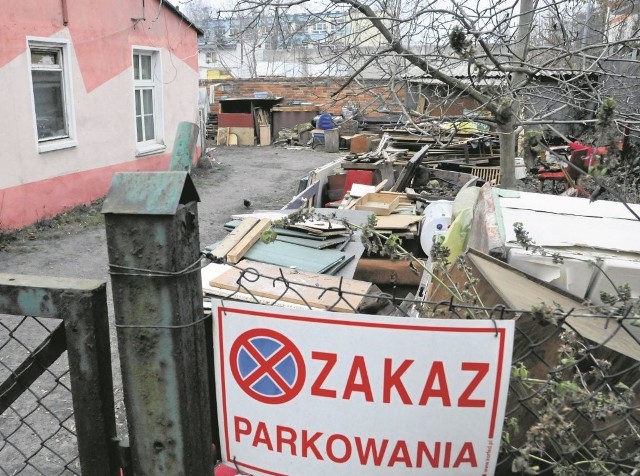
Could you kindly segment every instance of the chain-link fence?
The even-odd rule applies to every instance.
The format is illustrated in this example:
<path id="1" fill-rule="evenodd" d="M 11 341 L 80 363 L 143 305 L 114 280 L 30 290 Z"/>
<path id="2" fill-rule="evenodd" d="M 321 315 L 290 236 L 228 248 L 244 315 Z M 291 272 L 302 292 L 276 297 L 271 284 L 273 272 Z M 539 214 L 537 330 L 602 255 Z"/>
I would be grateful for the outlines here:
<path id="1" fill-rule="evenodd" d="M 63 324 L 61 320 L 32 317 L 0 316 L 0 475 L 80 475 L 80 469 L 71 390 L 69 364 L 67 358 Z"/>
<path id="2" fill-rule="evenodd" d="M 529 309 L 510 309 L 500 305 L 486 307 L 446 301 L 430 302 L 421 297 L 425 290 L 402 298 L 391 293 L 357 292 L 349 285 L 349 281 L 331 277 L 324 279 L 324 286 L 291 270 L 282 269 L 274 276 L 246 266 L 236 265 L 228 276 L 204 283 L 205 295 L 260 304 L 374 314 L 453 319 L 487 318 L 517 320 L 510 386 L 499 459 L 496 474 L 629 475 L 640 474 L 640 360 L 640 327 L 634 327 L 638 301 L 598 308 L 584 307 L 563 310 L 553 304 L 536 306 Z M 590 335 L 589 339 L 584 337 L 586 329 Z"/>
<path id="3" fill-rule="evenodd" d="M 0 273 L 0 475 L 69 475 L 114 476 L 119 475 L 118 444 L 115 422 L 109 327 L 105 283 L 93 280 Z"/>

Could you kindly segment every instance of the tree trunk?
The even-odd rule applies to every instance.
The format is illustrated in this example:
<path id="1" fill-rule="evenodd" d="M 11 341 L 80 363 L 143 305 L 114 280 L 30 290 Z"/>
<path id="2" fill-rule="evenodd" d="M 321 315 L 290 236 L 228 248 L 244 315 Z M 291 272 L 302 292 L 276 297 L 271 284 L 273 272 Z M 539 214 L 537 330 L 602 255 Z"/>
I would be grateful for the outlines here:
<path id="1" fill-rule="evenodd" d="M 506 123 L 499 124 L 498 129 L 500 145 L 500 170 L 501 174 L 500 184 L 501 188 L 510 189 L 514 189 L 516 181 L 515 176 L 515 157 L 516 135 L 515 119 L 512 119 Z"/>

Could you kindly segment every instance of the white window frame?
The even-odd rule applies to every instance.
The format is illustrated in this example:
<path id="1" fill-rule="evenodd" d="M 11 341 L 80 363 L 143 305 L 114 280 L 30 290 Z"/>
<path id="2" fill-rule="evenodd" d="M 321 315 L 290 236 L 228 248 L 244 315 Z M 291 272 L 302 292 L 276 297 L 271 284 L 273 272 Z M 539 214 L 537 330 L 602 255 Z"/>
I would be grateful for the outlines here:
<path id="1" fill-rule="evenodd" d="M 327 22 L 323 21 L 319 21 L 313 24 L 313 33 L 327 33 L 328 29 Z"/>
<path id="2" fill-rule="evenodd" d="M 152 48 L 140 46 L 133 46 L 131 58 L 133 86 L 133 126 L 134 136 L 136 143 L 136 156 L 144 156 L 162 152 L 167 149 L 164 140 L 163 88 L 162 77 L 161 49 L 157 48 Z M 135 101 L 136 91 L 140 89 L 152 89 L 153 102 L 154 138 L 149 140 L 138 142 L 137 137 L 136 110 L 136 103 Z M 135 79 L 135 75 L 134 62 L 137 55 L 145 55 L 151 57 L 151 80 Z"/>
<path id="3" fill-rule="evenodd" d="M 38 152 L 42 153 L 75 147 L 78 145 L 76 127 L 74 103 L 72 94 L 73 88 L 70 55 L 70 47 L 71 43 L 68 39 L 27 36 L 27 47 L 26 51 L 29 82 L 31 91 L 30 97 L 33 114 L 33 124 Z M 61 54 L 61 65 L 63 103 L 67 134 L 62 137 L 39 139 L 38 134 L 38 129 L 35 105 L 35 92 L 32 74 L 32 70 L 48 70 L 47 66 L 32 65 L 31 54 L 31 49 L 57 51 Z"/>

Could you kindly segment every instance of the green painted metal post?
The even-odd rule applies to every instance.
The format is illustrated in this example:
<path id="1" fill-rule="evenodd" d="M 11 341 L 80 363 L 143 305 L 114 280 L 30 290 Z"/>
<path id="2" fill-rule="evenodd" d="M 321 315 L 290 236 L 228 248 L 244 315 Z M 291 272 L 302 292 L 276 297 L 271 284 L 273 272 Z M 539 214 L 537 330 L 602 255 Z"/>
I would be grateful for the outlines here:
<path id="1" fill-rule="evenodd" d="M 100 281 L 77 279 L 5 274 L 0 274 L 0 314 L 26 315 L 63 320 L 66 349 L 68 353 L 73 404 L 80 463 L 82 474 L 101 476 L 115 476 L 120 473 L 116 448 L 116 431 L 106 290 L 106 284 Z M 19 389 L 30 386 L 40 372 L 41 361 L 35 366 L 38 374 L 33 377 L 28 369 L 21 373 Z M 58 350 L 62 353 L 64 346 Z"/>
<path id="2" fill-rule="evenodd" d="M 190 171 L 197 142 L 199 127 L 195 124 L 188 121 L 179 123 L 173 148 L 171 162 L 169 171 Z"/>
<path id="3" fill-rule="evenodd" d="M 200 251 L 197 208 L 198 195 L 187 172 L 117 173 L 104 204 L 109 259 L 125 401 L 134 474 L 148 476 L 213 475 L 213 463 L 211 457 L 211 418 L 206 347 L 213 344 L 206 341 L 199 259 Z"/>

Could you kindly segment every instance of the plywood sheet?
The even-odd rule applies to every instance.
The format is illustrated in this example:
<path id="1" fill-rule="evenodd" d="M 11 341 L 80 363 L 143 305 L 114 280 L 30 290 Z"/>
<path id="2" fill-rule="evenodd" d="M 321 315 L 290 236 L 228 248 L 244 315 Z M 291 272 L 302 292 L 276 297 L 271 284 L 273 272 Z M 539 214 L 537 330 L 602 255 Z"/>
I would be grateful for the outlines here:
<path id="1" fill-rule="evenodd" d="M 260 277 L 254 273 L 241 281 L 243 286 L 254 295 L 275 300 L 279 299 L 288 302 L 299 304 L 308 304 L 312 307 L 323 309 L 331 308 L 333 310 L 343 312 L 351 312 L 358 307 L 364 298 L 348 293 L 367 294 L 371 287 L 371 283 L 343 278 L 341 285 L 339 277 L 303 272 L 249 260 L 245 260 L 238 263 L 237 268 L 233 268 L 216 277 L 209 283 L 211 287 L 233 290 L 238 289 L 238 280 L 242 274 L 240 269 L 254 268 Z M 324 291 L 328 288 L 341 286 L 344 293 L 344 300 L 340 299 L 336 291 Z M 285 285 L 281 277 L 281 273 L 288 282 L 290 289 Z"/>
<path id="2" fill-rule="evenodd" d="M 237 145 L 249 145 L 251 146 L 255 144 L 255 133 L 253 127 L 229 127 L 230 134 L 235 134 L 237 137 Z"/>

